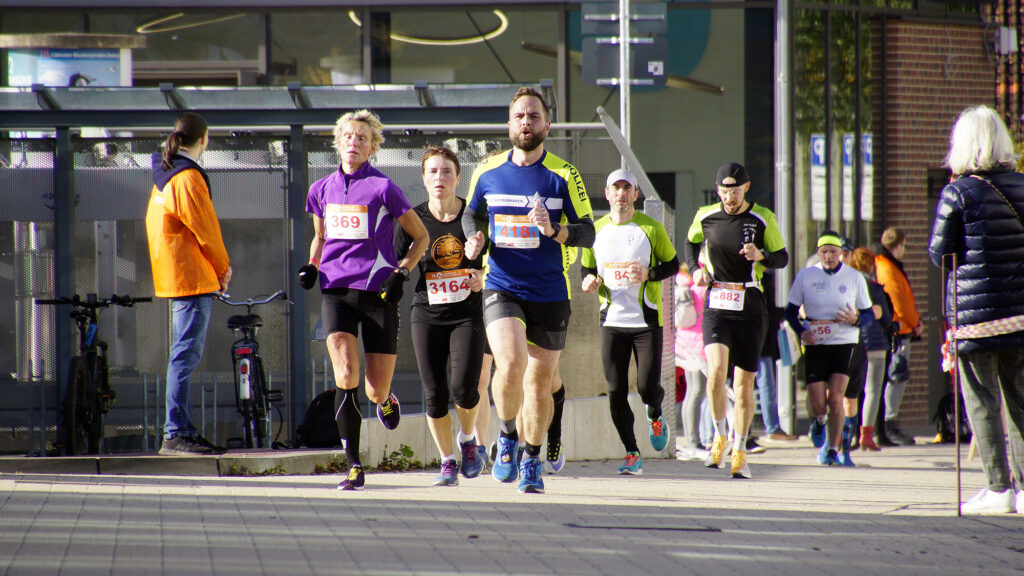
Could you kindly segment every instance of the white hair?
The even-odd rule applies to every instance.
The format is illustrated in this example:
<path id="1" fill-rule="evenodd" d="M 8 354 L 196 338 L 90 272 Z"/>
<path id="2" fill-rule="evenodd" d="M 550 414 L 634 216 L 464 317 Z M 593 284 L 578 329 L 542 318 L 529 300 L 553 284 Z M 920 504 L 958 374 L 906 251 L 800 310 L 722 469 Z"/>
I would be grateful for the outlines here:
<path id="1" fill-rule="evenodd" d="M 952 130 L 950 138 L 950 149 L 946 159 L 946 164 L 954 174 L 961 175 L 987 171 L 1000 167 L 1015 168 L 1018 156 L 1014 151 L 1013 142 L 1003 121 L 995 110 L 985 105 L 965 109 L 958 118 Z"/>

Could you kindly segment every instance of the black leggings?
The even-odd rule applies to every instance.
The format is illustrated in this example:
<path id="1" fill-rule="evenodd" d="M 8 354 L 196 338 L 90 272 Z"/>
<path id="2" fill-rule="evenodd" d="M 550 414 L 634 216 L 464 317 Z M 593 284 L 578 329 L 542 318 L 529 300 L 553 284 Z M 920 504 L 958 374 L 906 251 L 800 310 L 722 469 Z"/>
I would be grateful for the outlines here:
<path id="1" fill-rule="evenodd" d="M 485 336 L 482 319 L 475 319 L 457 324 L 445 325 L 435 325 L 423 323 L 411 323 L 411 333 L 420 376 L 423 384 L 427 416 L 434 419 L 443 418 L 449 411 L 449 394 L 454 395 L 456 405 L 467 410 L 476 407 L 480 399 L 478 384 L 481 370 Z M 447 376 L 447 365 L 450 352 L 451 358 L 451 386 L 450 391 Z"/>
<path id="2" fill-rule="evenodd" d="M 653 420 L 661 416 L 661 404 L 665 393 L 660 383 L 663 336 L 661 327 L 642 328 L 601 327 L 601 344 L 604 372 L 608 387 L 611 417 L 627 452 L 638 451 L 635 435 L 633 429 L 634 417 L 628 403 L 629 385 L 628 375 L 630 361 L 635 356 L 637 368 L 637 389 L 647 409 L 647 417 Z"/>

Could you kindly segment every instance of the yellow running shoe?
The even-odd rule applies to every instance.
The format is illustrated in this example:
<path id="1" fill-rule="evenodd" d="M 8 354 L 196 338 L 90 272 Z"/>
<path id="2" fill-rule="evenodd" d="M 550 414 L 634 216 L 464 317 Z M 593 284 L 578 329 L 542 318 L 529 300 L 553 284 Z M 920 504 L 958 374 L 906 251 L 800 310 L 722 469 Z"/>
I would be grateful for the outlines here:
<path id="1" fill-rule="evenodd" d="M 719 436 L 714 439 L 709 453 L 704 462 L 704 466 L 711 468 L 718 468 L 721 463 L 728 444 L 728 438 L 724 436 Z"/>
<path id="2" fill-rule="evenodd" d="M 731 474 L 733 478 L 738 478 L 751 479 L 751 473 L 746 461 L 747 451 L 733 451 L 731 459 Z"/>

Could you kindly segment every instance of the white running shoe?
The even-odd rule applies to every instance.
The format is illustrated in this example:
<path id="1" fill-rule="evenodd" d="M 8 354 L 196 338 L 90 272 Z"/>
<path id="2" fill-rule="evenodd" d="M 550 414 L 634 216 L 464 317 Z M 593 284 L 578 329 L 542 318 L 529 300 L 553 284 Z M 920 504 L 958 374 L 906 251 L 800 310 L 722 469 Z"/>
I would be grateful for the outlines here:
<path id="1" fill-rule="evenodd" d="M 961 504 L 961 513 L 966 514 L 978 515 L 1001 514 L 1012 513 L 1014 510 L 1014 500 L 1015 496 L 1012 488 L 1001 492 L 995 492 L 987 489 L 981 490 L 973 497 Z"/>

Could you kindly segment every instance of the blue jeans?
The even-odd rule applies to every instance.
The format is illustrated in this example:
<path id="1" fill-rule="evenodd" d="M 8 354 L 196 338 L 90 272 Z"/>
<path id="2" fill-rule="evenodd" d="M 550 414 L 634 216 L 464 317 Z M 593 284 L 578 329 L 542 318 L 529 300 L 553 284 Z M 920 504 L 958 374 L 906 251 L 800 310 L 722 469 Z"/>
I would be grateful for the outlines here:
<path id="1" fill-rule="evenodd" d="M 777 404 L 777 385 L 775 371 L 775 362 L 770 356 L 763 356 L 759 358 L 758 370 L 755 377 L 756 385 L 759 393 L 761 412 L 766 434 L 781 433 Z"/>
<path id="2" fill-rule="evenodd" d="M 203 353 L 213 300 L 213 296 L 208 294 L 190 297 L 172 299 L 172 339 L 167 373 L 166 390 L 166 420 L 164 426 L 164 438 L 171 438 L 181 436 L 197 436 L 198 432 L 191 422 L 190 379 L 192 373 L 198 365 Z"/>

